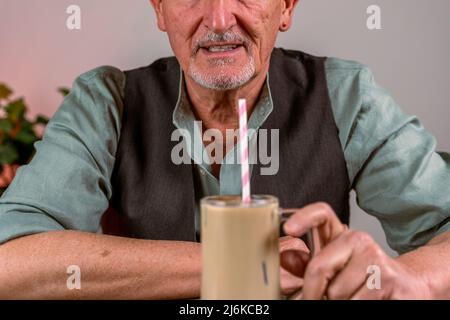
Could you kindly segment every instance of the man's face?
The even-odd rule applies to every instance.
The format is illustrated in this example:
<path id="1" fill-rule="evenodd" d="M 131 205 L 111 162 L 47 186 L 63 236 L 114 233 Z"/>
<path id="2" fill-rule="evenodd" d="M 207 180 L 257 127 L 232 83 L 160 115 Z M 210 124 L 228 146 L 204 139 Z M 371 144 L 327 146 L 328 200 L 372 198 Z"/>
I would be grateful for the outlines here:
<path id="1" fill-rule="evenodd" d="M 289 3 L 297 3 L 291 0 L 152 0 L 158 16 L 158 25 L 160 29 L 167 32 L 171 46 L 186 75 L 203 87 L 216 90 L 226 90 L 235 89 L 247 83 L 259 74 L 265 74 L 268 67 L 271 53 L 279 30 L 290 25 L 291 11 L 286 9 Z"/>

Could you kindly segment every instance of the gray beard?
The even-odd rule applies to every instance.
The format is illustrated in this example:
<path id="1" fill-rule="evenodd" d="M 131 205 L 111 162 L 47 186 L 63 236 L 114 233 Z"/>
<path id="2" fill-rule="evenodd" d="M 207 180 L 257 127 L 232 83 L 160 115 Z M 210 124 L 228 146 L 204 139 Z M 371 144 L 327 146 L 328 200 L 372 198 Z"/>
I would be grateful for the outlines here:
<path id="1" fill-rule="evenodd" d="M 192 61 L 187 73 L 196 83 L 205 88 L 219 91 L 234 90 L 248 83 L 255 75 L 255 66 L 253 58 L 251 56 L 249 62 L 244 67 L 239 74 L 230 75 L 225 72 L 228 65 L 234 62 L 234 58 L 215 59 L 210 61 L 210 64 L 215 66 L 214 72 L 211 74 L 206 74 L 198 70 L 195 63 Z"/>

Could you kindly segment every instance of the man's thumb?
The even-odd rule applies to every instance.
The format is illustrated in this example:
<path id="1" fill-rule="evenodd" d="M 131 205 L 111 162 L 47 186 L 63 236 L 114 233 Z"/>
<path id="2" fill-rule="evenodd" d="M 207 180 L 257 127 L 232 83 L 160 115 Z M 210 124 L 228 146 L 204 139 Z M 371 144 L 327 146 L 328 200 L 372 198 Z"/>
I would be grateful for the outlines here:
<path id="1" fill-rule="evenodd" d="M 282 267 L 292 274 L 298 277 L 303 277 L 308 263 L 310 259 L 309 254 L 306 252 L 298 250 L 287 250 L 282 252 L 280 256 L 280 263 Z"/>

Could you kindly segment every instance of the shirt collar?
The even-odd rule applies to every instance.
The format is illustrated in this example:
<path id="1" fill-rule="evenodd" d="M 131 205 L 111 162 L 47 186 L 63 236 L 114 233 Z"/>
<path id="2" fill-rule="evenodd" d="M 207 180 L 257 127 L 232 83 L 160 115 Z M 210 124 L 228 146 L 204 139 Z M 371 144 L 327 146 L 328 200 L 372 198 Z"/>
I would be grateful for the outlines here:
<path id="1" fill-rule="evenodd" d="M 189 131 L 192 137 L 194 134 L 194 122 L 196 119 L 192 110 L 191 105 L 187 96 L 184 77 L 184 73 L 180 71 L 181 75 L 179 85 L 179 90 L 178 99 L 173 114 L 173 124 L 179 129 L 184 129 Z M 259 129 L 271 113 L 273 110 L 273 102 L 269 82 L 269 74 L 267 74 L 263 88 L 258 101 L 249 119 L 248 124 L 249 129 Z"/>

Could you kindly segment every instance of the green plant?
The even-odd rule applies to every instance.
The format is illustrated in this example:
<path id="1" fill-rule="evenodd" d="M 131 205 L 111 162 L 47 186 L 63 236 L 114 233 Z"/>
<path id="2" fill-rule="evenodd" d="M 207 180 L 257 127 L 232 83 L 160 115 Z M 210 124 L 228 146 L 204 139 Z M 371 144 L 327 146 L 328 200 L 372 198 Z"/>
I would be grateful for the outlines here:
<path id="1" fill-rule="evenodd" d="M 27 114 L 28 109 L 23 97 L 12 99 L 13 92 L 5 83 L 0 83 L 0 176 L 3 171 L 4 167 L 8 165 L 22 165 L 28 163 L 34 154 L 34 143 L 41 138 L 38 134 L 38 126 L 45 126 L 48 122 L 48 118 L 42 115 L 38 115 L 34 120 L 28 119 Z M 70 92 L 67 88 L 58 88 L 59 92 L 64 96 Z M 2 191 L 0 188 L 0 196 Z"/>

